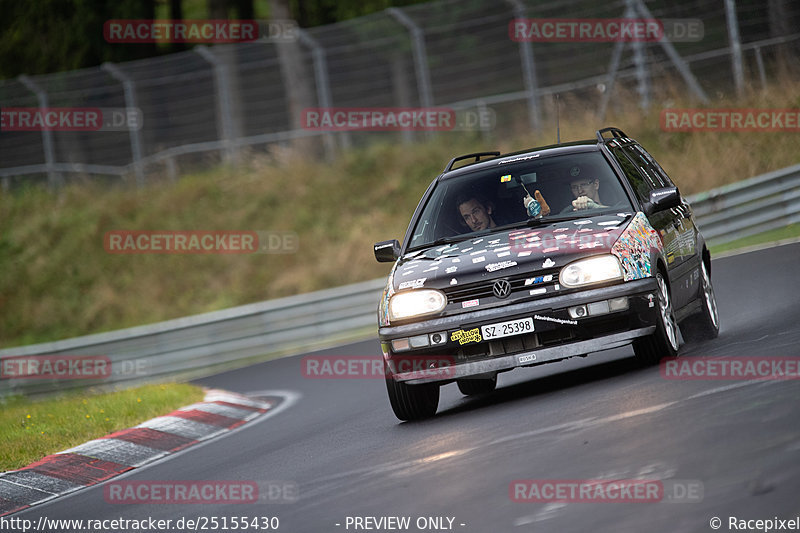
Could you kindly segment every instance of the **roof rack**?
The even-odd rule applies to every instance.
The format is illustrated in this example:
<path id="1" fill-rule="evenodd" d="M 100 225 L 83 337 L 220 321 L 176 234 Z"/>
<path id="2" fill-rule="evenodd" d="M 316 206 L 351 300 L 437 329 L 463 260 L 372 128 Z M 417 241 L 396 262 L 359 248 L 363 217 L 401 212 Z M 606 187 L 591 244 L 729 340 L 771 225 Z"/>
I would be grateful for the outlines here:
<path id="1" fill-rule="evenodd" d="M 623 131 L 618 128 L 614 127 L 607 127 L 596 131 L 596 136 L 599 142 L 604 143 L 605 139 L 602 134 L 606 132 L 611 132 L 613 138 L 627 138 L 628 136 Z"/>
<path id="2" fill-rule="evenodd" d="M 498 151 L 492 151 L 490 152 L 481 152 L 468 154 L 456 157 L 451 160 L 447 165 L 444 171 L 445 172 L 452 170 L 453 164 L 458 161 L 475 157 L 475 163 L 479 162 L 481 156 L 499 156 L 501 153 Z"/>

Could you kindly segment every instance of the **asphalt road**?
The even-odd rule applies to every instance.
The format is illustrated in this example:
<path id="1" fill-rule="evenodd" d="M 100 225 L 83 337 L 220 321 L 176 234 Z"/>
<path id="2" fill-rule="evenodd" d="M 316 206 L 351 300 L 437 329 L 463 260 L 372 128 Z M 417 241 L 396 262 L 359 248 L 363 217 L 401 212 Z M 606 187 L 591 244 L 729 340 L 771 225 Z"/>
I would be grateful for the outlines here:
<path id="1" fill-rule="evenodd" d="M 720 517 L 723 531 L 729 531 L 729 519 L 790 519 L 800 515 L 800 384 L 797 380 L 666 380 L 657 367 L 638 369 L 630 347 L 501 375 L 496 393 L 478 398 L 463 398 L 454 384 L 444 387 L 437 417 L 422 422 L 399 423 L 391 411 L 382 379 L 306 379 L 301 372 L 301 357 L 281 359 L 198 380 L 200 384 L 246 393 L 284 398 L 284 409 L 263 421 L 127 475 L 121 480 L 255 480 L 263 487 L 272 480 L 297 489 L 296 501 L 233 505 L 152 504 L 124 505 L 106 503 L 101 485 L 15 515 L 21 517 L 114 519 L 277 516 L 281 532 L 367 531 L 347 524 L 348 517 L 409 516 L 408 529 L 369 529 L 373 531 L 429 531 L 498 532 L 531 531 L 712 531 L 710 519 Z M 681 347 L 683 358 L 768 357 L 800 358 L 800 283 L 796 269 L 800 243 L 714 260 L 711 268 L 723 329 L 718 340 Z M 665 490 L 660 502 L 531 503 L 511 501 L 509 487 L 519 479 L 538 480 L 660 479 Z M 378 341 L 367 341 L 318 353 L 342 355 L 379 355 Z M 445 517 L 441 523 L 428 522 L 418 529 L 418 518 Z"/>

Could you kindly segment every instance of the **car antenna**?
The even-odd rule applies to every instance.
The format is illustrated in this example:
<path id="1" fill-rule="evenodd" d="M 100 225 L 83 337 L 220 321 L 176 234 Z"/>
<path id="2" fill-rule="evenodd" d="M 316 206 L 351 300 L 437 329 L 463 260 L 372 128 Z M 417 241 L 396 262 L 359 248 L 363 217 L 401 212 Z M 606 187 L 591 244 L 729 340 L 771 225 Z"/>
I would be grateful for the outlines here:
<path id="1" fill-rule="evenodd" d="M 560 144 L 560 132 L 559 111 L 559 94 L 557 93 L 556 92 L 555 97 L 556 114 L 557 136 L 557 144 Z"/>

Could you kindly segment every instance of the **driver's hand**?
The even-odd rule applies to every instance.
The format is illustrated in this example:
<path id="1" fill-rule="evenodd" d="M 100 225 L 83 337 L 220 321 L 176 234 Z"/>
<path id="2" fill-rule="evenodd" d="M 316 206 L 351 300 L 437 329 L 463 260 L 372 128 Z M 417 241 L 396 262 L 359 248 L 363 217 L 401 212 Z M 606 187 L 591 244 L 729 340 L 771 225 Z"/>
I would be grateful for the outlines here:
<path id="1" fill-rule="evenodd" d="M 595 202 L 587 196 L 581 196 L 576 199 L 572 201 L 573 211 L 596 208 L 601 206 Z"/>

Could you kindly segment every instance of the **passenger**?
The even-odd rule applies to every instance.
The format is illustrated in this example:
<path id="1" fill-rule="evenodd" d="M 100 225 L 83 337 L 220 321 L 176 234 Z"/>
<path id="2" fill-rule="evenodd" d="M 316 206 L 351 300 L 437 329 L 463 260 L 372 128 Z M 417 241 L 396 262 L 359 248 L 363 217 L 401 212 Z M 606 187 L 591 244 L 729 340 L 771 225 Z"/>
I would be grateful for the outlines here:
<path id="1" fill-rule="evenodd" d="M 494 209 L 493 204 L 480 195 L 461 195 L 456 200 L 456 205 L 461 219 L 466 226 L 473 232 L 496 227 L 497 225 L 492 216 Z"/>

